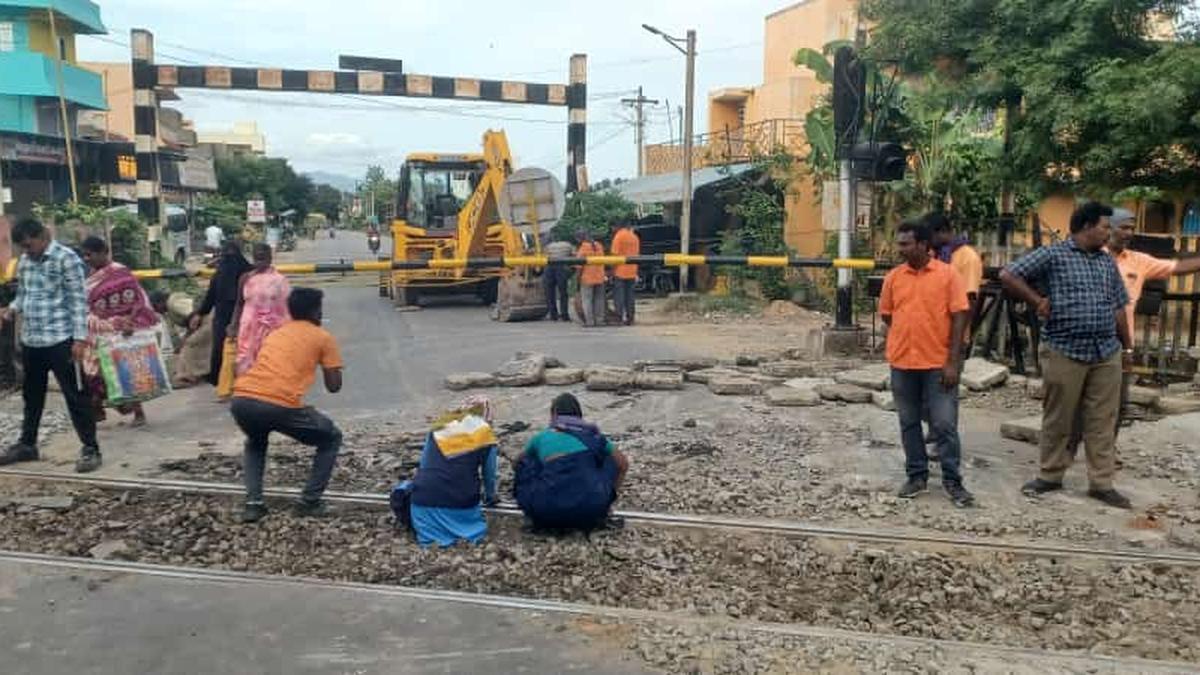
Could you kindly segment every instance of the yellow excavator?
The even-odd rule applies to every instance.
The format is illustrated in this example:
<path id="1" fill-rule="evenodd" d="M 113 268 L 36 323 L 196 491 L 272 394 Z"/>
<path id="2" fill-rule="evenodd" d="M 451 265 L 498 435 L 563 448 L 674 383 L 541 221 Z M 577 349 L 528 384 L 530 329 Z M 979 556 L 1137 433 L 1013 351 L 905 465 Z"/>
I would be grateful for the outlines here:
<path id="1" fill-rule="evenodd" d="M 398 307 L 417 305 L 422 296 L 473 293 L 493 309 L 492 318 L 502 321 L 541 319 L 546 311 L 545 292 L 537 269 L 530 267 L 505 268 L 500 262 L 503 257 L 540 256 L 542 236 L 561 218 L 564 196 L 556 178 L 539 168 L 514 172 L 508 143 L 504 131 L 488 131 L 483 136 L 483 154 L 416 153 L 408 156 L 400 171 L 395 218 L 392 223 L 392 261 L 429 263 L 428 268 L 391 270 L 381 277 L 380 294 L 390 297 Z M 466 259 L 485 260 L 485 266 L 466 268 L 453 262 Z"/>

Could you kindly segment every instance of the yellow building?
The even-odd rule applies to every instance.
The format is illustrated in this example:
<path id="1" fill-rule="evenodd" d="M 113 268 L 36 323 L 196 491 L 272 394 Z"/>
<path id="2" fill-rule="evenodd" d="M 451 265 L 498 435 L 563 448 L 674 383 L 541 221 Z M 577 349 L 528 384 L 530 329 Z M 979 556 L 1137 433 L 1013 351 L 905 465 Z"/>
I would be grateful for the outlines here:
<path id="1" fill-rule="evenodd" d="M 803 118 L 821 99 L 829 87 L 819 82 L 814 73 L 793 63 L 794 54 L 801 48 L 820 49 L 830 42 L 855 39 L 859 27 L 857 0 L 804 0 L 774 12 L 764 19 L 763 82 L 754 86 L 725 87 L 709 92 L 707 133 L 697 139 L 693 158 L 696 167 L 745 162 L 756 154 L 783 148 L 799 156 L 807 153 L 803 132 Z M 793 184 L 786 201 L 785 240 L 792 249 L 804 256 L 819 256 L 825 248 L 828 217 L 824 217 L 821 200 L 810 179 L 801 179 Z M 681 146 L 675 143 L 647 147 L 647 174 L 678 172 L 682 164 Z M 830 194 L 829 205 L 836 215 L 835 195 Z"/>

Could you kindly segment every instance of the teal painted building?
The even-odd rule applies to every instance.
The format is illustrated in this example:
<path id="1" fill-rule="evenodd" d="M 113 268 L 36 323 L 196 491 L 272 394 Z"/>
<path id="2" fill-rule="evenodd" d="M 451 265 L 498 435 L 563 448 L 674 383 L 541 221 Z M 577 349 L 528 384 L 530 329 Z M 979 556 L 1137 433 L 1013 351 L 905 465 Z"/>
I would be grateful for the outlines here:
<path id="1" fill-rule="evenodd" d="M 59 137 L 63 136 L 59 103 L 59 79 L 55 59 L 62 58 L 62 94 L 68 105 L 68 123 L 73 126 L 78 109 L 102 109 L 106 107 L 101 76 L 76 65 L 75 35 L 107 33 L 102 22 L 98 5 L 88 0 L 0 0 L 0 131 L 5 131 Z M 53 31 L 51 25 L 51 11 L 53 15 Z"/>

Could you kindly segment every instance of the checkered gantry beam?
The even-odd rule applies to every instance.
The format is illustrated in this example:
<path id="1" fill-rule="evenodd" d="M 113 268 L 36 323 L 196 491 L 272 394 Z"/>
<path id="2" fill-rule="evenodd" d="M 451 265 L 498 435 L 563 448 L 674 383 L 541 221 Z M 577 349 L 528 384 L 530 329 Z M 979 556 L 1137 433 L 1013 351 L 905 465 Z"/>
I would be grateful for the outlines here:
<path id="1" fill-rule="evenodd" d="M 154 37 L 149 31 L 134 28 L 131 32 L 132 65 L 135 96 L 135 140 L 137 151 L 139 216 L 149 221 L 158 222 L 161 209 L 156 139 L 158 102 L 155 94 L 157 87 L 368 95 L 463 100 L 567 107 L 568 127 L 566 188 L 569 193 L 587 189 L 586 148 L 587 56 L 578 53 L 570 58 L 568 85 L 369 71 L 346 71 L 300 70 L 199 65 L 156 65 L 154 61 Z"/>

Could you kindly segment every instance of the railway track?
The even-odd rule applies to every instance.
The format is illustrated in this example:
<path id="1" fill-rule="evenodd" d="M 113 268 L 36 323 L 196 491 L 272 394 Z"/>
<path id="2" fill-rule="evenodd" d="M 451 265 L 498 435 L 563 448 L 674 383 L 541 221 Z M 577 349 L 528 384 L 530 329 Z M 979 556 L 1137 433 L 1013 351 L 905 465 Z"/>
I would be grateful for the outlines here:
<path id="1" fill-rule="evenodd" d="M 37 566 L 86 573 L 113 573 L 220 584 L 258 587 L 269 586 L 299 590 L 326 589 L 367 595 L 461 604 L 478 607 L 532 611 L 551 615 L 601 618 L 621 621 L 694 626 L 716 632 L 734 630 L 757 634 L 819 640 L 833 640 L 903 649 L 936 648 L 948 652 L 995 657 L 1006 662 L 1027 662 L 1040 669 L 1080 668 L 1084 672 L 1193 673 L 1196 665 L 1182 662 L 1064 651 L 955 640 L 863 632 L 803 624 L 789 624 L 697 616 L 680 612 L 639 609 L 523 597 L 372 584 L 148 563 L 88 559 L 0 550 L 0 563 Z"/>
<path id="2" fill-rule="evenodd" d="M 616 511 L 630 523 L 679 528 L 765 534 L 891 545 L 927 545 L 1038 557 L 1087 559 L 1123 563 L 1161 564 L 1177 566 L 1200 567 L 1200 553 L 1107 549 L 1057 544 L 1014 543 L 974 538 L 826 526 L 801 522 L 767 519 L 747 519 L 703 515 L 669 514 L 635 511 Z M 198 494 L 241 496 L 243 487 L 236 484 L 167 479 L 123 478 L 98 477 L 17 469 L 0 469 L 0 477 L 17 477 L 40 481 L 76 484 L 112 490 L 164 490 Z M 388 506 L 387 494 L 326 492 L 325 499 L 334 504 L 382 507 Z M 486 510 L 491 514 L 509 517 L 520 516 L 520 511 L 512 504 Z M 297 496 L 299 489 L 276 489 L 265 490 L 268 497 L 284 498 Z"/>

